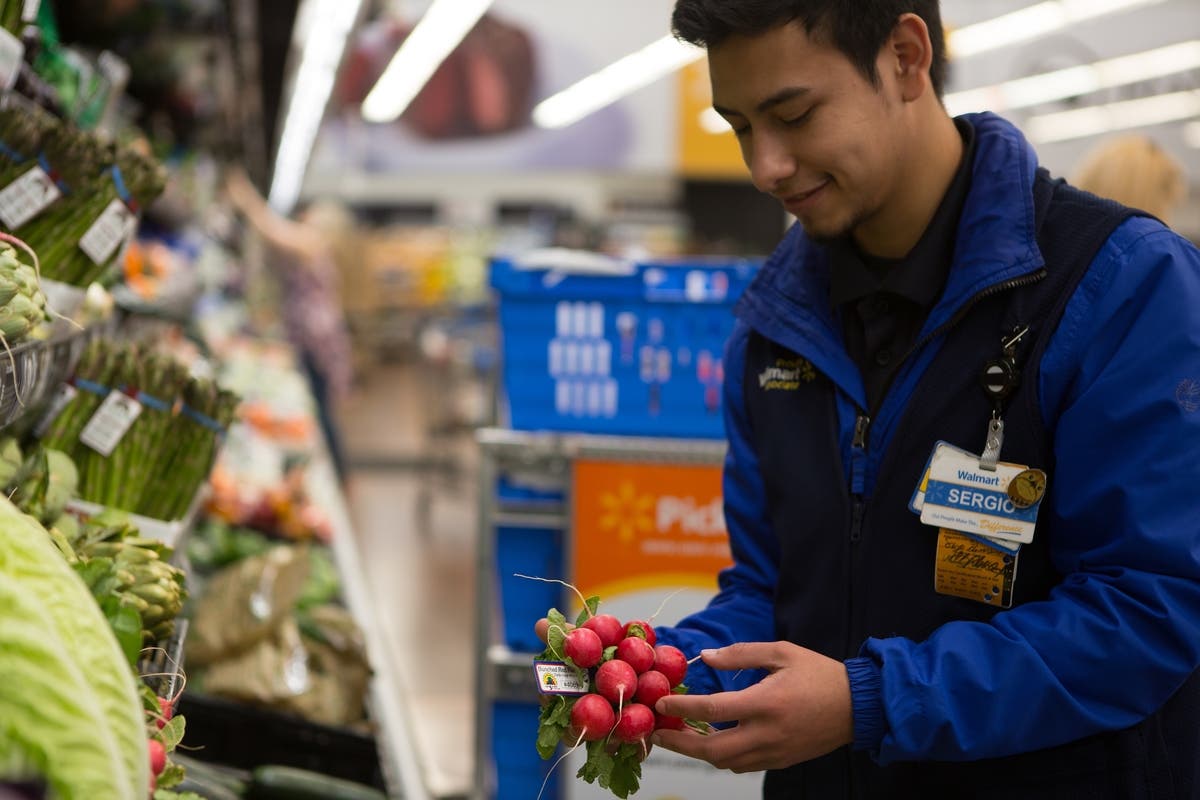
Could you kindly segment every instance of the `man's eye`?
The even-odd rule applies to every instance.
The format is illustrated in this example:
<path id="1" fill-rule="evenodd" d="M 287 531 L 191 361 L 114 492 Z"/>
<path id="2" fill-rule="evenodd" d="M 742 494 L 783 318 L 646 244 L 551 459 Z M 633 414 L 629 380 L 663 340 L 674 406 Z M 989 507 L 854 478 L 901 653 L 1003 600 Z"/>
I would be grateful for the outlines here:
<path id="1" fill-rule="evenodd" d="M 799 116 L 791 119 L 783 120 L 784 124 L 789 127 L 800 127 L 811 119 L 815 110 L 814 106 Z"/>

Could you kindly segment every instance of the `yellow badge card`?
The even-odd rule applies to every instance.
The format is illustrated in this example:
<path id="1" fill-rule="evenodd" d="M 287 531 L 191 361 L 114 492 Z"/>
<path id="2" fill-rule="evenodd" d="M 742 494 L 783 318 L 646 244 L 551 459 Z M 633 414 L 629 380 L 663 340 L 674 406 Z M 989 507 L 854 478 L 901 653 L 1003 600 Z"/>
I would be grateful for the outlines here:
<path id="1" fill-rule="evenodd" d="M 935 589 L 937 593 L 971 600 L 1002 608 L 1011 608 L 1018 554 L 1005 552 L 969 536 L 943 528 L 939 530 L 935 566 Z"/>

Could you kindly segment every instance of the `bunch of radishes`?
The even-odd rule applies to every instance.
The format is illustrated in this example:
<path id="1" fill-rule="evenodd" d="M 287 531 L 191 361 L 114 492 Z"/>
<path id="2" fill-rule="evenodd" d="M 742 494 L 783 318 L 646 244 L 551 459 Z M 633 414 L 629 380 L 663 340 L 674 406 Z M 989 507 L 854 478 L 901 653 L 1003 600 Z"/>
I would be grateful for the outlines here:
<path id="1" fill-rule="evenodd" d="M 669 645 L 656 645 L 656 635 L 651 624 L 638 620 L 623 625 L 615 616 L 597 613 L 585 620 L 582 625 L 566 633 L 563 639 L 564 654 L 580 669 L 595 671 L 590 674 L 592 691 L 576 700 L 571 709 L 568 735 L 573 743 L 606 739 L 637 745 L 646 751 L 648 737 L 656 728 L 680 729 L 684 724 L 683 719 L 659 715 L 653 710 L 657 701 L 682 685 L 687 671 L 687 661 L 681 650 Z"/>

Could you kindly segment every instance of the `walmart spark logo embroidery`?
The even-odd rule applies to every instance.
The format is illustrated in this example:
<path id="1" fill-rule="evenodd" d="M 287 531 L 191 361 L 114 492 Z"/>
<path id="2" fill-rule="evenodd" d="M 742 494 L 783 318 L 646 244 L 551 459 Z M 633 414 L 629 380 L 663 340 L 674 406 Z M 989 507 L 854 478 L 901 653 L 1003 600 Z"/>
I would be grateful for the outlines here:
<path id="1" fill-rule="evenodd" d="M 600 528 L 605 531 L 614 531 L 622 543 L 629 543 L 639 535 L 653 533 L 655 528 L 656 499 L 651 495 L 639 494 L 631 482 L 625 482 L 620 485 L 615 493 L 605 492 L 600 495 L 602 514 L 599 521 Z"/>
<path id="2" fill-rule="evenodd" d="M 776 359 L 775 365 L 764 369 L 758 376 L 760 388 L 765 391 L 794 391 L 798 389 L 801 382 L 807 383 L 813 381 L 816 377 L 816 371 L 810 362 L 802 358 Z"/>

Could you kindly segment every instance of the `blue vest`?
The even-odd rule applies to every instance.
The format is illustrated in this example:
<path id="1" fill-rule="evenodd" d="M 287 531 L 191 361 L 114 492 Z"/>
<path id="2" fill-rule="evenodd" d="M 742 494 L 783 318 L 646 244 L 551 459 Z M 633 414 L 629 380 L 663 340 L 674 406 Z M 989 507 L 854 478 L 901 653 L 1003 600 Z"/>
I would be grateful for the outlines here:
<path id="1" fill-rule="evenodd" d="M 1030 327 L 1018 350 L 1019 386 L 1005 401 L 1003 460 L 1042 468 L 1054 480 L 1052 434 L 1043 424 L 1037 388 L 1040 359 L 1075 288 L 1112 230 L 1135 212 L 1071 188 L 1040 170 L 1034 188 L 1038 243 L 1047 264 L 1043 270 L 985 290 L 925 341 L 941 338 L 941 346 L 908 402 L 879 468 L 880 479 L 872 496 L 857 495 L 847 481 L 837 435 L 836 388 L 823 374 L 810 372 L 795 391 L 763 391 L 758 378 L 801 357 L 758 333 L 751 333 L 746 352 L 745 403 L 767 496 L 770 520 L 781 547 L 775 614 L 776 635 L 839 660 L 855 656 L 867 637 L 902 636 L 921 641 L 942 624 L 956 620 L 988 621 L 1000 608 L 934 592 L 936 533 L 907 508 L 935 443 L 941 439 L 977 454 L 982 448 L 995 401 L 981 388 L 984 364 L 1002 355 L 1002 342 L 1020 327 Z M 915 762 L 880 767 L 865 754 L 844 749 L 806 764 L 768 773 L 763 794 L 769 800 L 861 798 L 1146 798 L 1174 798 L 1172 773 L 1186 772 L 1191 777 L 1177 785 L 1193 785 L 1200 758 L 1200 679 L 1195 674 L 1163 710 L 1133 728 L 1019 756 L 967 763 Z M 1062 581 L 1049 556 L 1051 533 L 1040 524 L 1032 543 L 1021 547 L 1013 591 L 1013 606 L 1043 599 Z M 1013 697 L 1013 703 L 1037 703 L 1036 697 Z"/>

